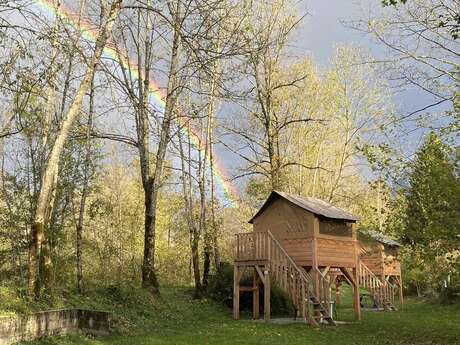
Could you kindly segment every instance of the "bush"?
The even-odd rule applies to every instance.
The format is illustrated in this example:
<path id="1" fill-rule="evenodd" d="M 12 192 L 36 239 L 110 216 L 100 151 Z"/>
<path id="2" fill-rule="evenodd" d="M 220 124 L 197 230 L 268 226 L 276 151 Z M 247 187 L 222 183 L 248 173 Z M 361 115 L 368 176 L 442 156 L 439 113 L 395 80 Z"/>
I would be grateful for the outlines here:
<path id="1" fill-rule="evenodd" d="M 221 264 L 221 266 L 217 272 L 210 279 L 208 292 L 210 297 L 218 302 L 223 304 L 229 308 L 233 308 L 233 265 L 226 262 Z M 271 311 L 272 315 L 284 316 L 288 315 L 290 316 L 294 315 L 294 308 L 287 294 L 274 283 L 272 283 L 271 290 Z M 243 292 L 245 293 L 240 293 L 240 311 L 252 311 L 252 293 Z M 252 286 L 252 269 L 251 271 L 251 275 L 245 274 L 242 276 L 240 284 L 242 286 Z M 261 309 L 261 313 L 263 313 L 263 301 L 264 299 L 263 286 L 260 286 L 259 303 Z"/>

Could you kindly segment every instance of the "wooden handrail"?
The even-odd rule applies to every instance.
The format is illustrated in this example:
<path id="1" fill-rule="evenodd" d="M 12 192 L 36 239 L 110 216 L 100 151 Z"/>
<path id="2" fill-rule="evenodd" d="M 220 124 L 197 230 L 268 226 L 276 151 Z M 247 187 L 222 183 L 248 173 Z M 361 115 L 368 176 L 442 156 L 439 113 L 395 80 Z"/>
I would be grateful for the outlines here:
<path id="1" fill-rule="evenodd" d="M 372 297 L 378 306 L 386 308 L 386 303 L 394 304 L 394 286 L 389 282 L 383 282 L 360 260 L 359 267 L 359 282 L 362 287 L 368 289 L 373 295 Z"/>
<path id="2" fill-rule="evenodd" d="M 303 271 L 298 268 L 297 264 L 296 264 L 285 250 L 278 241 L 272 234 L 270 231 L 267 231 L 268 235 L 271 239 L 277 246 L 284 255 L 293 267 L 294 266 L 300 275 L 303 275 L 304 269 Z"/>
<path id="3" fill-rule="evenodd" d="M 235 260 L 240 261 L 250 260 L 259 261 L 265 261 L 270 268 L 271 276 L 283 290 L 287 292 L 295 307 L 302 317 L 309 320 L 314 324 L 318 324 L 312 317 L 311 302 L 321 305 L 324 310 L 328 313 L 330 300 L 329 287 L 329 282 L 316 267 L 314 273 L 319 275 L 319 286 L 315 289 L 316 279 L 313 278 L 312 274 L 307 272 L 298 266 L 270 231 L 262 232 L 245 233 L 236 235 L 236 253 Z M 317 297 L 316 290 L 320 291 Z"/>

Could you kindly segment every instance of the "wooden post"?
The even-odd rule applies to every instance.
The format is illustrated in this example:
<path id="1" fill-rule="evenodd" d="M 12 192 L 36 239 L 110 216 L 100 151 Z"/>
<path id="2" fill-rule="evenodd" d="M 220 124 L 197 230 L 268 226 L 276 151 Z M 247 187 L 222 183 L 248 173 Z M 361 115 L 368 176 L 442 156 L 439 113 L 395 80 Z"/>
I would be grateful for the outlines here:
<path id="1" fill-rule="evenodd" d="M 353 270 L 353 276 L 354 280 L 353 285 L 353 296 L 355 319 L 359 321 L 361 318 L 361 312 L 360 289 L 360 270 L 359 266 L 360 262 L 359 253 L 359 246 L 358 242 L 357 235 L 356 223 L 352 223 L 352 236 L 354 241 L 355 259 L 355 266 Z"/>
<path id="2" fill-rule="evenodd" d="M 401 309 L 403 305 L 403 290 L 402 279 L 402 275 L 400 275 L 398 280 L 399 286 L 399 292 L 400 304 Z"/>
<path id="3" fill-rule="evenodd" d="M 304 320 L 306 320 L 306 296 L 305 285 L 302 281 L 301 283 L 301 302 L 302 300 L 301 307 L 301 315 Z"/>
<path id="4" fill-rule="evenodd" d="M 337 277 L 336 283 L 335 281 L 336 295 L 336 305 L 339 306 L 341 305 L 341 288 L 342 282 L 339 281 Z"/>
<path id="5" fill-rule="evenodd" d="M 319 270 L 317 247 L 317 237 L 319 234 L 319 219 L 315 215 L 314 220 L 314 225 L 312 243 L 312 265 L 314 284 L 314 288 L 315 294 L 317 298 L 320 298 L 319 275 L 318 268 Z"/>
<path id="6" fill-rule="evenodd" d="M 258 281 L 259 279 L 258 274 L 256 268 L 254 268 L 253 285 L 253 319 L 259 319 L 260 315 L 259 308 L 259 286 Z"/>
<path id="7" fill-rule="evenodd" d="M 360 297 L 358 269 L 357 267 L 353 269 L 353 272 L 354 282 L 352 282 L 353 288 L 353 301 L 355 317 L 356 320 L 361 320 L 361 314 Z"/>
<path id="8" fill-rule="evenodd" d="M 269 322 L 271 313 L 270 308 L 270 297 L 271 293 L 270 278 L 269 268 L 266 266 L 264 268 L 264 277 L 265 275 L 264 282 L 264 320 Z"/>
<path id="9" fill-rule="evenodd" d="M 235 263 L 234 268 L 234 274 L 233 295 L 233 316 L 235 320 L 239 320 L 240 309 L 239 305 L 240 299 L 239 279 L 240 280 L 239 268 Z"/>

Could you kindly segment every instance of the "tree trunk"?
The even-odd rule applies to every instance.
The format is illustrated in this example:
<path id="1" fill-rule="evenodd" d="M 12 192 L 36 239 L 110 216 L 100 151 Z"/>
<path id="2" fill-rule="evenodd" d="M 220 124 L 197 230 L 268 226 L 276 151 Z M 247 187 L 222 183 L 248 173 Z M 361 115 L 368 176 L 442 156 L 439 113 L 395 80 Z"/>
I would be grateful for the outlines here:
<path id="1" fill-rule="evenodd" d="M 158 194 L 161 184 L 161 178 L 166 151 L 170 138 L 170 128 L 175 109 L 178 89 L 178 72 L 180 52 L 180 29 L 181 23 L 180 19 L 181 5 L 181 1 L 177 0 L 174 16 L 174 35 L 171 53 L 171 62 L 170 66 L 164 117 L 161 129 L 160 139 L 157 152 L 153 178 L 151 181 L 152 186 L 148 197 L 150 205 L 146 205 L 144 244 L 144 256 L 142 270 L 142 286 L 145 288 L 152 288 L 158 292 L 158 283 L 154 267 L 155 246 L 156 234 L 156 214 L 158 199 Z"/>
<path id="2" fill-rule="evenodd" d="M 193 271 L 193 275 L 195 286 L 194 298 L 200 298 L 202 292 L 199 257 L 199 237 L 200 235 L 194 220 L 193 203 L 191 176 L 191 149 L 190 136 L 188 143 L 188 171 L 186 171 L 185 162 L 186 158 L 184 152 L 182 138 L 180 130 L 178 134 L 179 144 L 179 148 L 181 160 L 183 194 L 186 211 L 187 224 L 189 228 L 191 256 L 191 264 Z"/>
<path id="3" fill-rule="evenodd" d="M 42 180 L 42 184 L 38 195 L 37 206 L 35 213 L 31 231 L 29 250 L 29 269 L 28 290 L 29 294 L 39 298 L 41 290 L 39 265 L 42 255 L 42 248 L 45 238 L 46 215 L 48 211 L 50 199 L 54 189 L 56 176 L 59 170 L 60 157 L 69 133 L 80 113 L 82 102 L 85 95 L 90 87 L 95 71 L 96 66 L 99 61 L 108 38 L 112 30 L 113 24 L 121 8 L 122 0 L 115 0 L 112 4 L 106 23 L 101 29 L 95 45 L 95 51 L 87 69 L 85 77 L 80 86 L 74 100 L 69 109 L 66 116 L 63 120 L 60 130 L 57 136 L 46 164 Z"/>
<path id="4" fill-rule="evenodd" d="M 90 175 L 89 168 L 90 170 L 91 149 L 90 140 L 94 111 L 94 77 L 91 83 L 88 118 L 86 138 L 86 149 L 84 163 L 84 177 L 79 210 L 79 215 L 76 227 L 76 266 L 77 290 L 81 295 L 83 292 L 83 274 L 82 251 L 82 236 L 84 220 L 84 216 L 89 186 Z"/>

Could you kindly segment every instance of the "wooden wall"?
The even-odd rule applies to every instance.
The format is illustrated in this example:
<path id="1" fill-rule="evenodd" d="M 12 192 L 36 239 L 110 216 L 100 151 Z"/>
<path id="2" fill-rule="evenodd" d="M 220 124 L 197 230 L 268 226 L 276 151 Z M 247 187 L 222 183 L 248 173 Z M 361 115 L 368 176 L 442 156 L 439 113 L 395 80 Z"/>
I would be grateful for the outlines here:
<path id="1" fill-rule="evenodd" d="M 254 219 L 253 228 L 255 232 L 268 230 L 280 241 L 286 239 L 303 238 L 312 237 L 313 233 L 314 219 L 314 215 L 291 203 L 283 199 L 277 199 L 260 215 Z"/>
<path id="2" fill-rule="evenodd" d="M 400 276 L 401 274 L 401 265 L 400 261 L 397 257 L 390 255 L 385 254 L 384 259 L 384 275 L 393 275 Z"/>
<path id="3" fill-rule="evenodd" d="M 283 247 L 286 251 L 291 257 L 297 265 L 302 266 L 311 266 L 312 260 L 312 243 L 311 238 L 302 238 L 298 239 L 285 239 L 281 242 Z"/>
<path id="4" fill-rule="evenodd" d="M 361 252 L 360 259 L 375 275 L 382 276 L 383 274 L 383 246 L 379 244 L 366 244 L 360 243 Z"/>
<path id="5" fill-rule="evenodd" d="M 375 274 L 379 276 L 394 275 L 401 275 L 401 266 L 400 261 L 397 255 L 397 250 L 387 248 L 383 245 L 379 243 L 371 244 L 367 243 L 367 244 L 360 242 L 360 258 L 363 263 Z"/>
<path id="6" fill-rule="evenodd" d="M 352 268 L 356 266 L 355 243 L 352 239 L 332 239 L 330 236 L 326 237 L 320 235 L 317 239 L 318 265 L 319 266 L 346 267 Z"/>

